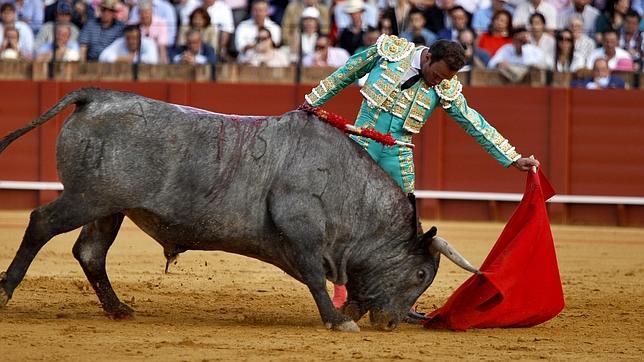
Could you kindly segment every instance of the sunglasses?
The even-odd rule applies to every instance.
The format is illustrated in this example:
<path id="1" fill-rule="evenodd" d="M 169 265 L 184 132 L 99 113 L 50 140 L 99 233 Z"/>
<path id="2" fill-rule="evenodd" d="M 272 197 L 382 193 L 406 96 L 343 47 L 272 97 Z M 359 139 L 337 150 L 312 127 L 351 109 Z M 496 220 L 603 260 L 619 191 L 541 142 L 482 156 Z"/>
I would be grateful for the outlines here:
<path id="1" fill-rule="evenodd" d="M 268 40 L 271 38 L 268 36 L 264 36 L 266 37 L 258 37 L 257 40 L 259 42 Z"/>

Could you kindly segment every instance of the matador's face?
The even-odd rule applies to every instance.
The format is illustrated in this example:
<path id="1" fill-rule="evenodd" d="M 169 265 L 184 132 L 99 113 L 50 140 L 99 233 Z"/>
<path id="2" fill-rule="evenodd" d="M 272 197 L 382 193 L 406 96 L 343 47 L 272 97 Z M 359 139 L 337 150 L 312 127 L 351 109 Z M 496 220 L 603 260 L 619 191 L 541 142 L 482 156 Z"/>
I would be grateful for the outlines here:
<path id="1" fill-rule="evenodd" d="M 429 86 L 434 86 L 439 84 L 442 80 L 447 79 L 451 79 L 455 74 L 456 76 L 457 71 L 451 70 L 445 62 L 446 61 L 442 60 L 435 62 L 431 62 L 431 54 L 427 51 L 422 60 L 421 72 L 424 80 Z"/>

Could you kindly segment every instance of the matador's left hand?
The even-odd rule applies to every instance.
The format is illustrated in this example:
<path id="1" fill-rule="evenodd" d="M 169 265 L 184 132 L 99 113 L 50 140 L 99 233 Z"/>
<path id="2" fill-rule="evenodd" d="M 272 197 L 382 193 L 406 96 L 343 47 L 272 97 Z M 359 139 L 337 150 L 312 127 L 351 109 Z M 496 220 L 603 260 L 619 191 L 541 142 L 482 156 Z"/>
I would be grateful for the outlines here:
<path id="1" fill-rule="evenodd" d="M 528 171 L 533 167 L 540 167 L 540 162 L 535 158 L 531 157 L 529 158 L 521 158 L 512 163 L 512 165 L 516 168 L 521 171 Z"/>

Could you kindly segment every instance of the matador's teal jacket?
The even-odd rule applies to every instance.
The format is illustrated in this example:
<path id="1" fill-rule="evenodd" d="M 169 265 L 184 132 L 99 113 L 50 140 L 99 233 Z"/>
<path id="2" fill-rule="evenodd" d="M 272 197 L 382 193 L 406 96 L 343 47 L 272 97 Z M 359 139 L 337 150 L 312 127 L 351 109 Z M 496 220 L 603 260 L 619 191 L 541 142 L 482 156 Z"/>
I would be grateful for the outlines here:
<path id="1" fill-rule="evenodd" d="M 456 77 L 443 81 L 435 87 L 430 87 L 422 80 L 405 90 L 399 90 L 402 78 L 410 67 L 416 49 L 414 44 L 398 37 L 382 35 L 374 45 L 352 56 L 345 65 L 320 82 L 305 98 L 309 104 L 316 107 L 321 105 L 347 86 L 369 73 L 366 83 L 360 92 L 364 98 L 355 125 L 364 128 L 374 128 L 381 133 L 391 133 L 394 138 L 406 142 L 410 142 L 413 134 L 418 133 L 438 104 L 469 134 L 474 137 L 485 150 L 506 167 L 521 157 L 503 136 L 487 123 L 482 116 L 468 105 L 461 91 L 462 86 Z M 407 193 L 414 192 L 414 174 L 413 155 L 410 148 L 398 146 L 386 147 L 368 138 L 352 136 Z"/>

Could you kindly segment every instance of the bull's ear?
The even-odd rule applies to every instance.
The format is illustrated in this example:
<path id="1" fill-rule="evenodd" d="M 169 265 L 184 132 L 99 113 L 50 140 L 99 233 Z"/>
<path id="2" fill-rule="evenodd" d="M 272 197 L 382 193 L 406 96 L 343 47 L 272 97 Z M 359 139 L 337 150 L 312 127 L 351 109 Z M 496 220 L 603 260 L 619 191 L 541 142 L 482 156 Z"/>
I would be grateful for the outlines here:
<path id="1" fill-rule="evenodd" d="M 437 234 L 437 228 L 434 226 L 432 226 L 429 230 L 422 235 L 422 242 L 427 246 L 429 246 L 432 240 Z"/>

